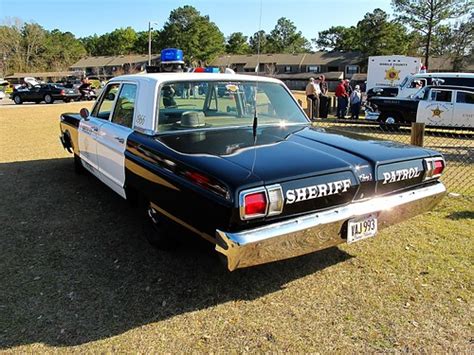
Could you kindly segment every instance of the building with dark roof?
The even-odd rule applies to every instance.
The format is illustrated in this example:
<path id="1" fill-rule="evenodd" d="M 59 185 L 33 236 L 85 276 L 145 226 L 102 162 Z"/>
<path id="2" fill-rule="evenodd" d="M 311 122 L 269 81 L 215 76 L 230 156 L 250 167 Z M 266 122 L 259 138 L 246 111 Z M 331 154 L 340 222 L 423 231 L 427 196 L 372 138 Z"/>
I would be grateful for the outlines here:
<path id="1" fill-rule="evenodd" d="M 133 54 L 131 55 L 109 56 L 102 56 L 88 57 L 81 59 L 68 68 L 73 71 L 81 71 L 90 76 L 99 76 L 110 77 L 123 74 L 137 72 L 144 70 L 145 67 L 148 62 L 148 55 L 137 55 Z M 153 54 L 151 57 L 151 64 L 154 65 L 158 64 L 160 60 L 160 54 Z"/>

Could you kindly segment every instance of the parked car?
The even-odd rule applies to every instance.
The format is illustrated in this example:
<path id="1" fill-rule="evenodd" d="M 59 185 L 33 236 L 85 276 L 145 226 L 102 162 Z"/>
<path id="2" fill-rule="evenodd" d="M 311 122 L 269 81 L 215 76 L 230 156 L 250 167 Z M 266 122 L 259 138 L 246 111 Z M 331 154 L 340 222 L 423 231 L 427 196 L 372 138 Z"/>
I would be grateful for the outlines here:
<path id="1" fill-rule="evenodd" d="M 91 111 L 82 108 L 81 114 L 65 113 L 60 116 L 61 143 L 73 154 L 76 171 L 89 171 L 123 198 L 141 202 L 147 219 L 147 238 L 154 246 L 167 247 L 174 237 L 167 227 L 170 223 L 178 225 L 213 244 L 230 270 L 293 257 L 344 243 L 351 243 L 376 236 L 377 231 L 428 210 L 437 204 L 445 194 L 445 187 L 439 179 L 445 164 L 441 154 L 429 149 L 344 134 L 338 131 L 324 130 L 313 125 L 286 86 L 277 79 L 232 74 L 184 73 L 122 75 L 110 80 Z M 202 85 L 208 88 L 205 95 L 191 99 L 176 96 L 172 87 L 194 87 Z M 218 87 L 224 87 L 230 98 L 219 98 Z"/>
<path id="2" fill-rule="evenodd" d="M 389 124 L 417 122 L 423 122 L 430 126 L 459 127 L 474 128 L 474 88 L 470 87 L 444 85 L 442 86 L 428 86 L 421 89 L 413 96 L 406 98 L 373 97 L 371 101 L 377 113 L 365 116 Z"/>
<path id="3" fill-rule="evenodd" d="M 56 100 L 61 100 L 65 102 L 69 102 L 73 100 L 78 100 L 81 96 L 77 89 L 70 89 L 54 84 L 39 84 L 34 86 L 30 87 L 23 86 L 13 91 L 10 97 L 17 104 L 21 104 L 24 102 L 34 102 L 39 103 L 43 101 L 48 104 L 52 103 Z"/>

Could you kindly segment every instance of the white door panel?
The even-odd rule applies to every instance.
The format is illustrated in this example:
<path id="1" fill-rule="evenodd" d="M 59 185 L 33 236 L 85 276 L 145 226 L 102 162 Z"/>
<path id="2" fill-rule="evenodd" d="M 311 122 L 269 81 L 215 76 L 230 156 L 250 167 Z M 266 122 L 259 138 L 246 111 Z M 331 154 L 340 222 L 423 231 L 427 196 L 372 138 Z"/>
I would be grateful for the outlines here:
<path id="1" fill-rule="evenodd" d="M 125 197 L 125 193 L 123 188 L 125 183 L 125 154 L 127 138 L 132 133 L 132 129 L 110 122 L 106 122 L 101 128 L 97 138 L 98 146 L 97 145 L 99 170 L 101 175 L 104 179 L 104 182 L 116 191 L 120 191 L 119 194 L 123 197 Z"/>
<path id="2" fill-rule="evenodd" d="M 474 128 L 474 104 L 466 103 L 456 103 L 454 110 L 453 122 L 453 126 L 458 127 L 467 127 Z"/>
<path id="3" fill-rule="evenodd" d="M 453 99 L 454 95 L 453 91 L 440 87 L 431 89 L 429 96 L 426 100 L 420 100 L 417 111 L 416 122 L 419 122 L 434 126 L 451 126 L 452 124 L 454 110 Z"/>
<path id="4" fill-rule="evenodd" d="M 97 150 L 97 137 L 99 133 L 101 125 L 105 122 L 97 118 L 92 117 L 88 120 L 82 119 L 79 124 L 78 135 L 79 155 L 83 162 L 85 167 L 94 174 L 98 176 L 99 172 Z"/>

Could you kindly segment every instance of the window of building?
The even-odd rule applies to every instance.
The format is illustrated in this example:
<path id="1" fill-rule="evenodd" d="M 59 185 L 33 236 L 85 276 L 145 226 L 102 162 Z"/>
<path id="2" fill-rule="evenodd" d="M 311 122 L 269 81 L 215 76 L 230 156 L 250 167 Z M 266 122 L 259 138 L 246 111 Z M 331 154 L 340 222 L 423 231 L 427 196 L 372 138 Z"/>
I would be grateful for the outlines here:
<path id="1" fill-rule="evenodd" d="M 318 65 L 309 65 L 307 68 L 307 70 L 308 72 L 319 73 L 321 72 L 321 67 Z"/>
<path id="2" fill-rule="evenodd" d="M 350 74 L 348 75 L 359 73 L 359 66 L 357 65 L 347 65 L 346 68 L 346 74 Z"/>

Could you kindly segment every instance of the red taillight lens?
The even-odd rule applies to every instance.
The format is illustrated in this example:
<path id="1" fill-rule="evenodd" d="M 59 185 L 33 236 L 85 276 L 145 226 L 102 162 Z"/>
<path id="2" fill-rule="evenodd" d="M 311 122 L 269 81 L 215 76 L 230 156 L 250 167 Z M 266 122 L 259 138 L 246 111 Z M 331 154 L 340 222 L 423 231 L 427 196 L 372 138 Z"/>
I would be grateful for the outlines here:
<path id="1" fill-rule="evenodd" d="M 195 172 L 187 172 L 186 175 L 189 179 L 196 183 L 200 185 L 206 185 L 210 183 L 210 179 L 203 175 L 199 173 Z"/>
<path id="2" fill-rule="evenodd" d="M 435 176 L 440 176 L 444 169 L 444 164 L 443 160 L 435 160 L 433 165 L 434 165 L 433 171 L 432 175 Z"/>
<path id="3" fill-rule="evenodd" d="M 427 180 L 436 178 L 440 177 L 445 167 L 445 163 L 443 158 L 439 157 L 435 158 L 427 158 L 424 160 L 425 172 L 424 180 Z"/>
<path id="4" fill-rule="evenodd" d="M 60 93 L 60 95 L 65 95 L 65 90 L 61 90 Z"/>
<path id="5" fill-rule="evenodd" d="M 266 194 L 263 192 L 258 192 L 256 193 L 252 193 L 245 195 L 244 199 L 245 207 L 245 215 L 248 217 L 254 215 L 258 215 L 265 214 L 267 205 Z"/>

